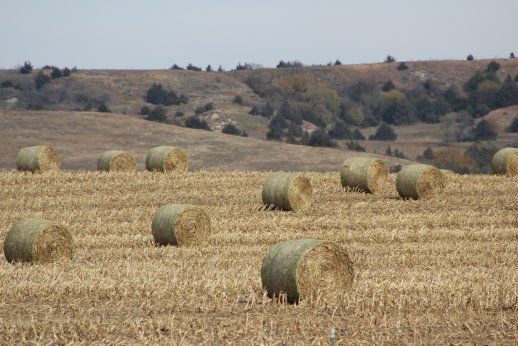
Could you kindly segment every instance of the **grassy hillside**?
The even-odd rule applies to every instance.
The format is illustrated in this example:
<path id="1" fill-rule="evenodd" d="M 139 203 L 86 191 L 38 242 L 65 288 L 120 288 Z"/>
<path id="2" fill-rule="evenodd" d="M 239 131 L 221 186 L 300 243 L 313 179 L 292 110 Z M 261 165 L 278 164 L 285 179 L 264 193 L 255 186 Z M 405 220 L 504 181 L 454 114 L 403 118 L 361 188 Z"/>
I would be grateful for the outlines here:
<path id="1" fill-rule="evenodd" d="M 0 110 L 0 169 L 14 169 L 16 154 L 21 147 L 44 144 L 53 146 L 60 152 L 63 169 L 82 169 L 95 170 L 97 159 L 103 151 L 110 149 L 119 149 L 126 150 L 134 154 L 139 164 L 139 169 L 143 169 L 147 150 L 156 145 L 170 145 L 179 147 L 189 155 L 191 169 L 244 170 L 305 170 L 328 171 L 337 170 L 344 159 L 348 156 L 355 156 L 360 153 L 331 148 L 319 148 L 266 141 L 253 138 L 246 138 L 152 122 L 120 114 L 88 112 L 64 112 Z M 387 157 L 388 165 L 403 164 L 407 161 Z"/>

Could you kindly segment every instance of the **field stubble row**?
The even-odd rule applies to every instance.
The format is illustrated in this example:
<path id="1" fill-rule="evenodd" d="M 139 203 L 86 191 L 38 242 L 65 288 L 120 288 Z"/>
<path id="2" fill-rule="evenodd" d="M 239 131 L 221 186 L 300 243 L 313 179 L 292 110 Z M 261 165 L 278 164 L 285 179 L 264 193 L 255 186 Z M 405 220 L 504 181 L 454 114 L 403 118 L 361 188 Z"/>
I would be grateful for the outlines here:
<path id="1" fill-rule="evenodd" d="M 268 172 L 195 172 L 179 174 L 71 172 L 32 174 L 4 171 L 0 173 L 0 237 L 2 241 L 15 218 L 36 217 L 59 221 L 69 226 L 77 245 L 76 255 L 70 263 L 45 265 L 0 264 L 0 342 L 34 341 L 38 342 L 97 341 L 120 343 L 327 343 L 330 326 L 337 327 L 339 344 L 395 342 L 447 342 L 512 343 L 517 341 L 518 309 L 518 179 L 492 176 L 448 176 L 448 183 L 443 196 L 429 200 L 407 201 L 398 198 L 393 174 L 379 195 L 349 192 L 340 186 L 338 173 L 304 173 L 311 181 L 314 192 L 313 208 L 303 213 L 264 210 L 261 203 L 261 187 Z M 335 241 L 348 251 L 355 268 L 355 284 L 339 305 L 332 305 L 318 297 L 293 306 L 271 302 L 261 287 L 260 272 L 261 260 L 270 247 L 278 242 L 294 238 L 315 238 Z M 156 247 L 150 233 L 151 220 L 158 207 L 167 203 L 187 203 L 203 206 L 211 217 L 213 229 L 208 241 L 194 248 Z"/>

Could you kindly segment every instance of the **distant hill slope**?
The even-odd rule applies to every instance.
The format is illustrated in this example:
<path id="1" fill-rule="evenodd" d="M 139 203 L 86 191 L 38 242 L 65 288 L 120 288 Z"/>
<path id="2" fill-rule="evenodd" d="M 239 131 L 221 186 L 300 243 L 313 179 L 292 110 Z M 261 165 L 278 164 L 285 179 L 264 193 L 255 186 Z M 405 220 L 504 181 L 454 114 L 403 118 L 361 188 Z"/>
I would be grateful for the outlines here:
<path id="1" fill-rule="evenodd" d="M 239 137 L 157 123 L 123 115 L 90 112 L 22 111 L 10 110 L 0 110 L 0 169 L 15 169 L 15 158 L 19 149 L 26 146 L 39 145 L 51 145 L 60 152 L 63 169 L 80 169 L 95 170 L 98 157 L 104 151 L 110 149 L 120 149 L 128 151 L 135 155 L 140 170 L 144 169 L 145 155 L 151 147 L 159 145 L 171 145 L 182 149 L 189 155 L 190 169 L 231 170 L 247 171 L 252 170 L 329 171 L 338 170 L 343 160 L 349 156 L 356 156 L 361 153 L 330 148 L 318 148 Z M 404 164 L 409 161 L 373 154 L 363 154 L 369 156 L 385 158 L 389 165 Z"/>

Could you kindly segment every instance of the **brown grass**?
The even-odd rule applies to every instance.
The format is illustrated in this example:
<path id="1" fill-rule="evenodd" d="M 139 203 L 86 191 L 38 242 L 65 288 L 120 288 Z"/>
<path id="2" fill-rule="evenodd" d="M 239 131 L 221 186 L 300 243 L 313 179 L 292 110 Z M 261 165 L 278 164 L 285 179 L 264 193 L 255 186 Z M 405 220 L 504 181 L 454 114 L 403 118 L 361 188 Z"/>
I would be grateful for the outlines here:
<path id="1" fill-rule="evenodd" d="M 182 175 L 155 174 L 147 172 L 102 174 L 91 172 L 69 172 L 34 175 L 2 171 L 0 175 L 0 242 L 15 219 L 29 217 L 57 220 L 69 226 L 77 245 L 75 259 L 64 264 L 40 265 L 13 265 L 0 260 L 0 344 L 48 344 L 81 343 L 146 344 L 327 344 L 331 326 L 337 328 L 337 344 L 516 344 L 518 339 L 518 232 L 516 187 L 518 179 L 495 176 L 451 176 L 443 196 L 431 200 L 405 201 L 398 198 L 393 174 L 379 195 L 348 193 L 341 188 L 338 173 L 306 173 L 314 186 L 314 206 L 303 215 L 261 209 L 261 186 L 268 173 L 247 172 L 193 172 Z M 352 288 L 338 305 L 327 305 L 317 297 L 295 305 L 273 304 L 261 287 L 260 269 L 263 256 L 275 243 L 300 237 L 334 241 L 347 251 L 354 266 L 355 278 Z M 203 206 L 211 217 L 213 229 L 211 239 L 196 248 L 156 247 L 150 231 L 151 220 L 158 207 L 167 203 L 188 203 Z"/>

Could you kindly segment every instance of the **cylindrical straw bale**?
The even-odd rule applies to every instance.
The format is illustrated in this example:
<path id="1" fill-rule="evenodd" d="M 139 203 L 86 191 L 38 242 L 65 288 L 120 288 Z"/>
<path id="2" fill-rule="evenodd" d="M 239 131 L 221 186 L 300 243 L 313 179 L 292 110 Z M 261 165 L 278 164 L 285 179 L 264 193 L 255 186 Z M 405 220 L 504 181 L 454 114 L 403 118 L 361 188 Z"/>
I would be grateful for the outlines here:
<path id="1" fill-rule="evenodd" d="M 20 171 L 40 172 L 51 171 L 60 171 L 60 159 L 58 154 L 51 146 L 33 146 L 23 148 L 18 152 L 16 160 L 17 169 Z"/>
<path id="2" fill-rule="evenodd" d="M 148 151 L 146 159 L 146 169 L 150 171 L 168 172 L 173 171 L 178 171 L 183 172 L 187 170 L 188 159 L 186 154 L 180 150 L 174 147 L 168 146 L 159 146 L 153 148 Z"/>
<path id="3" fill-rule="evenodd" d="M 500 174 L 510 176 L 518 176 L 518 148 L 505 148 L 500 150 L 493 156 L 491 164 L 491 168 L 496 174 Z"/>
<path id="4" fill-rule="evenodd" d="M 303 239 L 285 241 L 274 245 L 263 259 L 261 269 L 262 284 L 270 297 L 278 297 L 284 292 L 287 296 L 288 302 L 293 303 L 303 299 L 321 294 L 324 299 L 332 299 L 345 293 L 352 285 L 354 276 L 352 264 L 346 251 L 335 243 L 321 240 Z"/>
<path id="5" fill-rule="evenodd" d="M 270 175 L 266 180 L 263 186 L 262 193 L 262 200 L 265 205 L 272 205 L 284 210 L 303 211 L 309 209 L 311 205 L 312 195 L 312 188 L 309 179 L 299 174 L 278 172 Z"/>
<path id="6" fill-rule="evenodd" d="M 400 197 L 416 199 L 433 197 L 442 193 L 445 186 L 445 178 L 439 169 L 429 165 L 417 164 L 412 164 L 402 168 L 400 172 L 398 172 L 396 180 L 396 187 Z"/>
<path id="7" fill-rule="evenodd" d="M 341 184 L 345 187 L 356 188 L 364 192 L 374 193 L 380 190 L 388 177 L 388 171 L 386 166 L 382 159 L 365 157 L 353 157 L 345 160 L 340 171 Z"/>
<path id="8" fill-rule="evenodd" d="M 97 164 L 97 171 L 107 171 L 130 172 L 136 170 L 136 161 L 133 156 L 126 152 L 118 150 L 110 150 L 103 153 L 99 158 Z"/>
<path id="9" fill-rule="evenodd" d="M 202 208 L 197 206 L 185 204 L 168 204 L 159 208 L 152 221 L 152 234 L 156 243 L 163 245 L 190 246 L 200 244 L 210 235 L 211 229 L 210 218 Z"/>
<path id="10" fill-rule="evenodd" d="M 41 219 L 21 219 L 14 223 L 6 236 L 4 244 L 4 253 L 8 262 L 20 262 L 47 263 L 72 259 L 74 249 L 74 242 L 71 234 L 65 226 L 55 222 Z"/>

